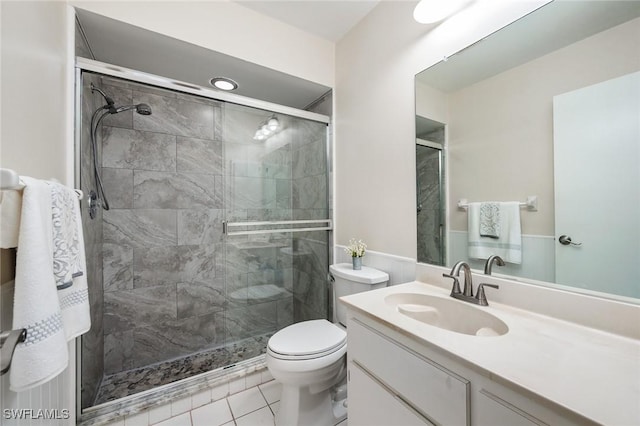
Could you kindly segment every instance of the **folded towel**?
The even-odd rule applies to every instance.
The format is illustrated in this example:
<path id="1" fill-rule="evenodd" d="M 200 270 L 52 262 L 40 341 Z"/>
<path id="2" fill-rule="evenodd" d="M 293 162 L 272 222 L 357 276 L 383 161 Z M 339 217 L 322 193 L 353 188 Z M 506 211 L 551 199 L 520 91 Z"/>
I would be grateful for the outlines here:
<path id="1" fill-rule="evenodd" d="M 481 259 L 486 259 L 492 255 L 500 255 L 506 263 L 522 264 L 522 241 L 520 219 L 520 207 L 519 202 L 515 202 L 499 202 L 500 218 L 500 233 L 499 238 L 484 237 L 480 235 L 480 207 L 481 203 L 470 203 L 468 210 L 468 254 L 470 258 Z"/>
<path id="2" fill-rule="evenodd" d="M 52 187 L 58 185 L 23 176 L 24 187 L 17 252 L 13 320 L 13 328 L 27 328 L 27 340 L 16 347 L 10 371 L 10 387 L 12 391 L 19 392 L 41 385 L 61 373 L 68 365 L 68 340 L 88 330 L 90 326 L 86 279 L 84 275 L 72 280 L 74 284 L 63 290 L 57 291 L 54 269 L 54 221 Z M 66 208 L 74 212 L 78 253 L 78 260 L 70 270 L 77 272 L 76 267 L 84 270 L 84 245 L 80 225 L 78 201 L 76 197 Z M 74 226 L 74 222 L 68 220 L 64 226 Z M 67 228 L 64 235 L 74 235 Z M 59 245 L 65 245 L 57 236 Z M 54 192 L 64 191 L 57 187 Z"/>
<path id="3" fill-rule="evenodd" d="M 479 231 L 481 237 L 499 238 L 500 234 L 500 207 L 499 203 L 493 202 L 485 202 L 480 204 Z"/>
<path id="4" fill-rule="evenodd" d="M 20 220 L 22 201 L 22 190 L 4 190 L 0 192 L 0 247 L 5 249 L 17 247 L 18 241 L 18 232 L 20 224 Z"/>

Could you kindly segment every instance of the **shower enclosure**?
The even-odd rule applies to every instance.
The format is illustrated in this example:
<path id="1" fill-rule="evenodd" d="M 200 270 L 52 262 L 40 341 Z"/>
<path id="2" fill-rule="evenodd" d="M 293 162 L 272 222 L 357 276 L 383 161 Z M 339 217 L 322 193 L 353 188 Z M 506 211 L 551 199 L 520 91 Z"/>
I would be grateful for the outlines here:
<path id="1" fill-rule="evenodd" d="M 78 149 L 79 183 L 85 194 L 98 191 L 96 181 L 101 179 L 110 209 L 96 207 L 93 219 L 89 214 L 89 196 L 82 203 L 92 320 L 92 329 L 81 339 L 81 408 L 95 406 L 197 374 L 236 365 L 265 353 L 268 338 L 279 329 L 302 320 L 328 317 L 329 211 L 328 120 L 313 119 L 320 114 L 289 114 L 232 103 L 83 70 L 78 72 L 80 118 Z M 105 116 L 96 132 L 95 167 L 91 142 L 91 115 L 107 103 L 108 96 L 116 107 L 143 104 L 153 113 L 142 115 L 133 108 Z M 268 137 L 257 138 L 261 126 L 278 122 L 276 130 Z M 94 202 L 105 204 L 99 195 Z"/>

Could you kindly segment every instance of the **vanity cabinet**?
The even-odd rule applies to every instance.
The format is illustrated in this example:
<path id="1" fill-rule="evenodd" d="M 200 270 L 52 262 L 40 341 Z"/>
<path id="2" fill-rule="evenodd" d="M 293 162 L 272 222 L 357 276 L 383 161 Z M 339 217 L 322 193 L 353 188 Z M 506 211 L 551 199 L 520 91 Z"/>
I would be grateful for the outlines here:
<path id="1" fill-rule="evenodd" d="M 545 401 L 519 392 L 491 379 L 490 374 L 473 370 L 461 360 L 452 359 L 442 352 L 423 344 L 364 315 L 350 312 L 348 318 L 348 414 L 350 426 L 430 425 L 499 426 L 566 425 L 585 425 L 594 423 Z"/>
<path id="2" fill-rule="evenodd" d="M 415 426 L 435 425 L 431 421 L 395 393 L 393 389 L 389 388 L 368 372 L 363 369 L 359 364 L 354 363 L 349 366 L 349 391 L 353 396 L 349 395 L 348 403 L 349 417 L 348 424 L 357 425 L 392 425 Z"/>
<path id="3" fill-rule="evenodd" d="M 364 388 L 363 379 L 367 376 L 369 385 L 376 383 L 379 391 L 383 391 L 403 403 L 405 409 L 411 410 L 422 418 L 424 422 L 419 424 L 446 424 L 469 425 L 469 382 L 461 377 L 415 352 L 393 341 L 356 319 L 352 319 L 348 324 L 349 390 L 349 425 L 385 424 L 365 421 L 360 416 L 360 391 Z M 368 394 L 365 388 L 364 397 Z M 357 409 L 352 409 L 354 403 Z"/>
<path id="4" fill-rule="evenodd" d="M 546 423 L 499 397 L 482 388 L 477 395 L 477 408 L 474 424 L 481 426 L 507 425 L 512 426 L 526 426 L 545 425 Z"/>

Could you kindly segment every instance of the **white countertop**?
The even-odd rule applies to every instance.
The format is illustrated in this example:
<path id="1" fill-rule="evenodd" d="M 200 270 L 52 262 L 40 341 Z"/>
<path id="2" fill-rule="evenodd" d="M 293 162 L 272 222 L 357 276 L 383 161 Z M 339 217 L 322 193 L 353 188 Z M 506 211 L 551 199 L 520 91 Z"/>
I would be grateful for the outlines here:
<path id="1" fill-rule="evenodd" d="M 509 331 L 502 336 L 480 337 L 456 333 L 429 325 L 401 314 L 384 300 L 385 296 L 396 293 L 417 293 L 440 296 L 454 301 L 445 289 L 419 282 L 411 282 L 341 298 L 342 303 L 385 323 L 409 336 L 436 346 L 477 367 L 596 422 L 608 425 L 640 425 L 640 341 L 512 307 L 504 304 L 491 303 L 491 294 L 487 291 L 490 307 L 476 307 L 496 316 L 508 325 Z"/>

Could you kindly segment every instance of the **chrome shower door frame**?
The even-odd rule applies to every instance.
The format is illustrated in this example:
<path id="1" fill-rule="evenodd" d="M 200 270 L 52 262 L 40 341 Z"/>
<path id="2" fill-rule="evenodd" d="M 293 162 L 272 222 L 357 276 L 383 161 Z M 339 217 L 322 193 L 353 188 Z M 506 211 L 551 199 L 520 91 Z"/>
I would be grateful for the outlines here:
<path id="1" fill-rule="evenodd" d="M 327 257 L 330 263 L 333 256 L 332 249 L 332 202 L 330 197 L 332 193 L 332 155 L 331 121 L 330 117 L 325 115 L 259 100 L 230 93 L 221 92 L 205 87 L 200 87 L 187 83 L 98 61 L 76 57 L 75 75 L 74 154 L 74 173 L 75 183 L 79 187 L 80 179 L 82 120 L 82 84 L 84 71 L 158 87 L 210 99 L 288 115 L 294 117 L 326 124 L 326 181 L 327 201 L 326 210 L 328 218 L 325 225 L 321 230 L 328 232 Z M 80 390 L 82 382 L 82 344 L 79 338 L 76 343 L 76 382 L 77 418 L 80 419 L 83 413 Z M 126 399 L 137 396 L 132 395 L 112 402 L 114 410 L 122 409 L 122 404 L 126 404 Z M 110 402 L 101 406 L 99 411 L 108 410 Z"/>

